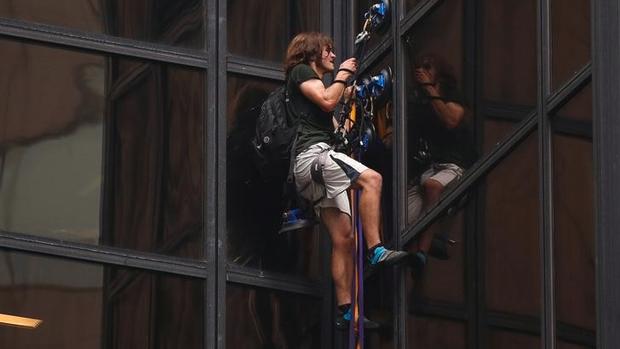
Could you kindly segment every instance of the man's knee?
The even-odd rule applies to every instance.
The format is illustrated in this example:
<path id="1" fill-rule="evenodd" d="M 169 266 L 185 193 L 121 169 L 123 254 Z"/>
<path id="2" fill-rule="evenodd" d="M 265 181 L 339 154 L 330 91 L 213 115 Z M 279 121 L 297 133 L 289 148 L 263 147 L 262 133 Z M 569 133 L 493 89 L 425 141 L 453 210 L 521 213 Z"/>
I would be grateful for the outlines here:
<path id="1" fill-rule="evenodd" d="M 369 169 L 360 174 L 358 181 L 359 185 L 364 189 L 369 189 L 380 190 L 382 186 L 382 175 L 377 172 L 373 170 Z"/>
<path id="2" fill-rule="evenodd" d="M 438 195 L 442 193 L 444 189 L 444 186 L 440 182 L 433 179 L 427 179 L 422 185 L 424 189 L 425 194 L 428 195 Z"/>
<path id="3" fill-rule="evenodd" d="M 332 237 L 332 244 L 334 249 L 341 251 L 353 251 L 355 244 L 355 240 L 353 235 L 350 230 L 347 234 L 334 234 Z"/>

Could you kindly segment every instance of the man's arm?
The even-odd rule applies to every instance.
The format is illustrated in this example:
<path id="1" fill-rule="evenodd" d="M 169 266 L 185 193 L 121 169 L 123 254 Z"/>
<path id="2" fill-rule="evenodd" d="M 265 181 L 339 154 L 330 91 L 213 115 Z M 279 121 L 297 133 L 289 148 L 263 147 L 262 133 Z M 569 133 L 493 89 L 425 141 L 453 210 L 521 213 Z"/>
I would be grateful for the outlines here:
<path id="1" fill-rule="evenodd" d="M 325 112 L 330 112 L 334 110 L 343 94 L 346 86 L 342 83 L 333 83 L 327 88 L 320 79 L 311 79 L 300 84 L 300 89 L 303 95 L 318 106 Z M 349 70 L 354 72 L 356 68 L 355 58 L 350 58 L 341 64 L 340 68 Z M 335 81 L 338 80 L 344 81 L 352 75 L 351 71 L 339 70 L 335 77 Z"/>
<path id="2" fill-rule="evenodd" d="M 461 123 L 463 119 L 465 114 L 465 110 L 459 103 L 448 101 L 444 101 L 439 94 L 437 90 L 434 86 L 428 86 L 427 90 L 431 98 L 431 103 L 432 107 L 442 123 L 446 128 L 451 129 L 458 127 Z"/>
<path id="3" fill-rule="evenodd" d="M 446 128 L 451 129 L 458 127 L 463 120 L 465 113 L 464 108 L 458 103 L 442 99 L 438 88 L 433 78 L 426 69 L 416 69 L 415 75 L 418 82 L 422 84 L 428 95 L 431 99 L 431 104 L 433 109 L 442 123 Z"/>

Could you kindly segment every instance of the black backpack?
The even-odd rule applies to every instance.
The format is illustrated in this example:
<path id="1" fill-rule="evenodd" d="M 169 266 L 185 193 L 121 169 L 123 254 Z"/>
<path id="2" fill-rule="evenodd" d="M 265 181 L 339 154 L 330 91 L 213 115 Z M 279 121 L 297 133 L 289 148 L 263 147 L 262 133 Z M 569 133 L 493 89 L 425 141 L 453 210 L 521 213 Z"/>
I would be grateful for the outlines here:
<path id="1" fill-rule="evenodd" d="M 262 103 L 260 111 L 256 121 L 255 134 L 251 141 L 253 160 L 262 178 L 267 181 L 280 181 L 292 179 L 292 162 L 291 160 L 294 150 L 299 123 L 299 119 L 294 116 L 290 111 L 291 107 L 285 84 L 270 93 L 266 100 Z"/>

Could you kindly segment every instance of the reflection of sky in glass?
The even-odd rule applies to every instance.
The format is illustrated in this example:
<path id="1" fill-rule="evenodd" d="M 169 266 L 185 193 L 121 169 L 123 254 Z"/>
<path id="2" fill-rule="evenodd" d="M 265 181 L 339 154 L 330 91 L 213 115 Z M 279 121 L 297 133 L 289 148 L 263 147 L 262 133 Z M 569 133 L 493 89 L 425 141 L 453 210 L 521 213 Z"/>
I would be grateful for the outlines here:
<path id="1" fill-rule="evenodd" d="M 28 285 L 33 286 L 39 285 L 83 288 L 86 287 L 102 287 L 103 281 L 103 268 L 94 264 L 80 263 L 76 263 L 72 261 L 59 259 L 54 259 L 21 253 L 5 252 L 0 252 L 0 286 Z"/>
<path id="2" fill-rule="evenodd" d="M 99 219 L 102 166 L 102 157 L 105 78 L 103 57 L 49 49 L 2 40 L 1 45 L 8 65 L 1 69 L 6 72 L 0 80 L 0 86 L 11 86 L 10 92 L 0 97 L 1 104 L 6 105 L 0 119 L 0 229 L 12 232 L 26 233 L 80 242 L 97 243 L 99 239 Z"/>
<path id="3" fill-rule="evenodd" d="M 83 125 L 71 133 L 60 138 L 44 140 L 31 145 L 11 147 L 5 154 L 0 183 L 0 227 L 6 231 L 31 233 L 76 241 L 96 243 L 99 235 L 98 228 L 101 179 L 101 165 L 102 123 Z"/>
<path id="4" fill-rule="evenodd" d="M 29 0 L 3 0 L 0 4 L 0 17 L 8 18 L 63 27 L 86 32 L 99 33 L 121 37 L 195 49 L 202 49 L 204 44 L 202 29 L 204 25 L 203 20 L 204 8 L 200 0 L 152 0 L 145 2 L 138 2 L 130 0 L 63 0 L 51 1 Z"/>

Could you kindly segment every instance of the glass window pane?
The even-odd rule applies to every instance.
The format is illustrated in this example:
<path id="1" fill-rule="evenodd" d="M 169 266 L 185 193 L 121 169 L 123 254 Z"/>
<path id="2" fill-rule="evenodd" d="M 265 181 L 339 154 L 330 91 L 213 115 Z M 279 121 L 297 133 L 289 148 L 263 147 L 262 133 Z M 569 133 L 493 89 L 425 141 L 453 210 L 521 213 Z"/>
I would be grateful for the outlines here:
<path id="1" fill-rule="evenodd" d="M 463 1 L 458 1 L 441 2 L 419 23 L 405 36 L 405 45 L 407 54 L 405 87 L 406 91 L 407 140 L 408 224 L 413 224 L 439 201 L 440 196 L 456 185 L 463 174 L 478 158 L 474 136 L 475 128 L 474 113 L 470 106 L 472 101 L 466 100 L 466 87 L 470 82 L 464 81 L 463 18 Z M 429 247 L 420 247 L 426 251 Z"/>
<path id="2" fill-rule="evenodd" d="M 398 5 L 396 1 L 390 1 L 390 12 L 387 13 L 389 17 L 379 29 L 371 33 L 369 41 L 365 44 L 364 51 L 362 55 L 362 60 L 365 57 L 387 37 L 390 37 L 392 32 L 391 11 L 393 11 L 394 7 Z M 357 15 L 353 17 L 353 22 L 355 33 L 352 35 L 356 35 L 362 31 L 365 20 L 365 15 L 372 6 L 378 3 L 378 0 L 356 0 L 354 4 L 355 8 L 353 12 Z M 351 37 L 353 41 L 355 38 Z"/>
<path id="3" fill-rule="evenodd" d="M 439 348 L 462 349 L 467 348 L 466 339 L 466 324 L 458 321 L 436 318 L 435 317 L 413 316 L 409 315 L 407 323 L 407 348 Z"/>
<path id="4" fill-rule="evenodd" d="M 488 339 L 488 349 L 514 349 L 529 348 L 533 349 L 541 347 L 541 338 L 534 336 L 511 331 L 497 330 L 491 330 Z"/>
<path id="5" fill-rule="evenodd" d="M 3 86 L 12 86 L 0 96 L 0 103 L 6 106 L 0 121 L 0 230 L 91 244 L 98 244 L 199 259 L 202 255 L 203 154 L 204 74 L 201 70 L 112 56 L 97 55 L 2 40 L 0 46 L 5 64 L 1 66 Z"/>
<path id="6" fill-rule="evenodd" d="M 0 313 L 43 320 L 39 326 L 31 330 L 0 324 L 0 346 L 18 349 L 43 348 L 92 349 L 99 348 L 149 348 L 153 341 L 163 347 L 203 348 L 204 316 L 203 300 L 204 294 L 203 280 L 131 269 L 79 262 L 4 250 L 0 252 Z"/>
<path id="7" fill-rule="evenodd" d="M 558 326 L 567 325 L 575 331 L 590 331 L 593 338 L 596 327 L 595 256 L 594 206 L 594 193 L 595 183 L 593 161 L 593 148 L 591 136 L 592 118 L 591 89 L 587 87 L 578 94 L 554 116 L 553 123 L 555 130 L 553 134 L 553 154 L 554 244 L 556 315 Z M 563 132 L 564 122 L 564 115 L 581 115 L 579 122 L 573 124 L 573 131 L 583 128 L 582 134 Z"/>
<path id="8" fill-rule="evenodd" d="M 537 0 L 514 1 L 508 0 L 484 0 L 482 4 L 481 32 L 482 58 L 480 67 L 482 74 L 482 93 L 485 100 L 490 102 L 501 103 L 507 106 L 528 106 L 533 109 L 537 101 L 537 30 Z"/>
<path id="9" fill-rule="evenodd" d="M 591 22 L 590 15 L 591 1 L 587 0 L 555 0 L 551 2 L 551 33 L 552 55 L 552 88 L 557 89 L 588 63 L 591 58 L 591 45 L 590 41 L 591 35 Z"/>
<path id="10" fill-rule="evenodd" d="M 594 348 L 597 346 L 593 345 L 588 346 L 575 344 L 562 341 L 558 341 L 556 345 L 557 348 L 560 349 L 589 349 Z"/>
<path id="11" fill-rule="evenodd" d="M 205 25 L 203 16 L 206 11 L 201 0 L 117 0 L 97 1 L 67 0 L 48 2 L 43 2 L 35 0 L 0 0 L 0 16 L 45 24 L 56 25 L 87 32 L 101 33 L 126 38 L 187 48 L 196 49 L 204 48 L 203 30 Z"/>
<path id="12" fill-rule="evenodd" d="M 226 347 L 233 348 L 261 349 L 266 348 L 293 348 L 308 349 L 321 347 L 320 331 L 322 322 L 321 313 L 321 301 L 308 297 L 260 288 L 254 288 L 234 285 L 229 283 L 227 287 L 226 332 Z"/>
<path id="13" fill-rule="evenodd" d="M 265 182 L 258 173 L 250 155 L 250 140 L 255 131 L 255 121 L 259 111 L 251 109 L 260 105 L 269 93 L 277 87 L 280 83 L 263 79 L 249 78 L 231 74 L 228 80 L 228 86 L 227 195 L 228 260 L 238 265 L 306 276 L 318 280 L 321 266 L 319 252 L 320 236 L 318 226 L 278 234 L 282 222 L 283 204 L 281 197 L 282 183 Z"/>
<path id="14" fill-rule="evenodd" d="M 406 284 L 409 308 L 413 309 L 433 301 L 465 306 L 465 248 L 466 242 L 465 219 L 465 210 L 464 206 L 468 201 L 469 197 L 465 197 L 450 209 L 448 213 L 444 213 L 439 220 L 428 229 L 420 234 L 416 241 L 407 247 L 410 252 L 415 253 L 419 250 L 420 240 L 424 238 L 432 240 L 429 252 L 430 256 L 425 267 L 419 273 L 416 269 L 411 270 L 411 277 L 407 278 Z M 451 246 L 443 241 L 452 240 L 457 243 Z M 447 248 L 443 251 L 441 247 Z"/>
<path id="15" fill-rule="evenodd" d="M 539 210 L 538 149 L 537 134 L 535 131 L 487 176 L 484 194 L 484 225 L 482 238 L 483 242 L 481 254 L 484 271 L 487 310 L 539 317 L 541 309 L 540 272 L 541 266 L 539 242 Z"/>
<path id="16" fill-rule="evenodd" d="M 382 241 L 390 243 L 393 239 L 392 233 L 393 203 L 393 178 L 392 174 L 393 170 L 392 162 L 393 150 L 393 120 L 392 116 L 393 112 L 393 106 L 391 102 L 392 95 L 390 94 L 376 100 L 373 104 L 373 114 L 372 119 L 376 134 L 376 139 L 368 147 L 361 157 L 361 162 L 382 175 L 382 190 L 381 215 L 382 227 L 381 231 Z M 393 62 L 393 55 L 390 53 L 378 58 L 375 63 L 364 72 L 362 72 L 358 80 L 379 75 L 383 69 L 392 70 Z M 362 108 L 358 107 L 356 110 L 356 116 L 362 113 Z"/>
<path id="17" fill-rule="evenodd" d="M 592 122 L 592 116 L 593 112 L 592 105 L 592 85 L 590 84 L 584 87 L 582 91 L 573 96 L 564 107 L 557 111 L 555 119 L 566 119 L 579 122 L 591 126 Z"/>
<path id="18" fill-rule="evenodd" d="M 421 0 L 406 0 L 405 2 L 405 6 L 406 12 L 408 12 L 414 9 L 419 3 L 424 2 Z"/>
<path id="19" fill-rule="evenodd" d="M 227 23 L 228 49 L 230 53 L 258 59 L 279 62 L 283 62 L 289 40 L 293 38 L 297 33 L 309 31 L 319 31 L 320 7 L 318 1 L 308 0 L 295 1 L 277 0 L 271 0 L 267 2 L 259 0 L 227 0 Z M 339 48 L 338 43 L 335 48 Z"/>

